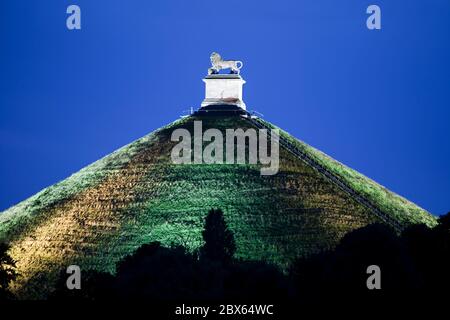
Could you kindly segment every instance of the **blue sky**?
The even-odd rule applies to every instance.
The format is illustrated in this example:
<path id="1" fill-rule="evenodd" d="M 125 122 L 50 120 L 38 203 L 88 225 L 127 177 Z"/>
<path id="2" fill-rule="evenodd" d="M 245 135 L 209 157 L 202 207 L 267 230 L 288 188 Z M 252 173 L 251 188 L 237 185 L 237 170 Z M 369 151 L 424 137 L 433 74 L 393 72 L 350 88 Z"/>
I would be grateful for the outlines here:
<path id="1" fill-rule="evenodd" d="M 51 0 L 43 1 L 1 0 L 0 8 L 0 211 L 18 202 L 118 148 L 174 120 L 186 109 L 199 106 L 204 94 L 204 85 L 201 80 L 209 66 L 209 54 L 215 50 L 225 57 L 244 61 L 242 74 L 245 79 L 244 98 L 248 108 L 263 113 L 265 118 L 306 142 L 436 214 L 450 212 L 450 146 L 448 125 L 450 117 L 450 0 L 395 1 L 325 0 L 291 1 L 214 1 L 82 0 Z M 370 32 L 366 27 L 366 8 L 371 4 L 380 5 L 382 12 L 382 30 Z M 70 31 L 66 28 L 66 8 L 71 4 L 80 5 L 82 13 L 82 30 Z"/>

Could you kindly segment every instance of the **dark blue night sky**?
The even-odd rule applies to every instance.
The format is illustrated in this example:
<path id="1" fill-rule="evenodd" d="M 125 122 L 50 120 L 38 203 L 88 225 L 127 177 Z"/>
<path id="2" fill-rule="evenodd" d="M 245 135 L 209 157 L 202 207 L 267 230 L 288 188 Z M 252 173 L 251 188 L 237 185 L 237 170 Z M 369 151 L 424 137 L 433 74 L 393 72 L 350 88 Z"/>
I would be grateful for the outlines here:
<path id="1" fill-rule="evenodd" d="M 436 214 L 442 214 L 450 210 L 450 146 L 448 125 L 450 116 L 450 0 L 395 1 L 327 0 L 289 1 L 236 1 L 60 0 L 35 1 L 1 0 L 0 9 L 0 211 L 19 202 L 118 148 L 176 119 L 189 107 L 198 107 L 204 96 L 203 78 L 209 66 L 209 56 L 212 51 L 220 52 L 224 58 L 244 60 L 242 75 L 245 79 L 244 98 L 248 108 L 263 113 L 266 119 L 306 142 Z M 371 4 L 380 5 L 382 12 L 382 30 L 370 32 L 366 27 L 366 8 Z M 70 31 L 66 28 L 66 7 L 71 4 L 80 5 L 82 12 L 82 30 Z"/>

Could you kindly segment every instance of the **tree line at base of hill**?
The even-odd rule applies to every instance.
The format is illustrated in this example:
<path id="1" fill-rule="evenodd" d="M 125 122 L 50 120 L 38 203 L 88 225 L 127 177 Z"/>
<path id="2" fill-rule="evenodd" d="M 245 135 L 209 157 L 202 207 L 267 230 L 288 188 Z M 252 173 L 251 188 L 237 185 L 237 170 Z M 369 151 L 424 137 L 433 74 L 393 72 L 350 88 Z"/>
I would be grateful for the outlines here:
<path id="1" fill-rule="evenodd" d="M 300 304 L 314 303 L 318 301 L 354 298 L 380 299 L 432 297 L 446 291 L 450 286 L 450 213 L 440 217 L 438 225 L 433 228 L 422 225 L 411 225 L 399 235 L 385 224 L 373 224 L 353 231 L 344 236 L 336 248 L 298 259 L 292 263 L 289 269 L 283 272 L 270 263 L 258 261 L 245 261 L 233 258 L 236 248 L 233 234 L 228 228 L 221 210 L 211 210 L 206 217 L 203 235 L 204 244 L 198 251 L 193 253 L 180 246 L 166 248 L 155 242 L 141 246 L 135 253 L 126 257 L 117 264 L 115 275 L 94 271 L 82 272 L 81 289 L 69 290 L 67 286 L 68 275 L 64 269 L 61 273 L 55 291 L 50 294 L 49 300 L 83 300 L 104 301 L 117 299 L 159 301 L 254 301 L 260 303 L 273 303 L 277 301 L 293 301 Z M 15 263 L 8 254 L 6 245 L 0 245 L 0 299 L 15 299 L 8 289 L 10 283 L 16 279 Z M 370 276 L 366 269 L 373 264 L 379 267 L 381 289 L 368 289 L 367 283 Z"/>

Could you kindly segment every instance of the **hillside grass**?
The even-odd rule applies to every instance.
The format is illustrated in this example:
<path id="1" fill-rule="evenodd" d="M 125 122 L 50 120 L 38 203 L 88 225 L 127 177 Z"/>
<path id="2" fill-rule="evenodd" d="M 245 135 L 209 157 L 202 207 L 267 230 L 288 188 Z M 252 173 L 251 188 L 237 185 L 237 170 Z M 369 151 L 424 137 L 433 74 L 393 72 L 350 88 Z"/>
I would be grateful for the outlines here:
<path id="1" fill-rule="evenodd" d="M 216 128 L 223 132 L 228 128 L 247 128 L 251 124 L 239 117 L 188 117 L 174 122 L 116 151 L 68 178 L 0 214 L 0 238 L 12 242 L 11 254 L 18 263 L 18 270 L 22 277 L 16 287 L 23 297 L 41 297 L 48 293 L 58 274 L 68 264 L 76 264 L 85 269 L 114 272 L 116 263 L 145 243 L 159 240 L 164 246 L 183 245 L 193 252 L 202 245 L 202 232 L 205 215 L 212 208 L 220 208 L 224 211 L 225 219 L 235 236 L 237 247 L 236 258 L 269 261 L 286 268 L 293 259 L 333 247 L 347 232 L 374 222 L 380 222 L 376 216 L 295 156 L 280 148 L 280 172 L 273 176 L 261 176 L 259 165 L 196 164 L 176 165 L 171 162 L 170 152 L 175 142 L 170 141 L 172 129 L 185 128 L 193 133 L 193 120 L 203 120 L 203 129 Z M 283 136 L 338 174 L 347 175 L 348 183 L 371 184 L 358 188 L 371 190 L 373 199 L 384 193 L 386 208 L 400 206 L 386 212 L 401 216 L 406 209 L 409 213 L 401 220 L 408 224 L 422 219 L 415 216 L 430 215 L 410 202 L 403 204 L 396 196 L 370 180 L 281 131 Z"/>
<path id="2" fill-rule="evenodd" d="M 46 211 L 56 206 L 62 202 L 87 189 L 98 184 L 108 176 L 121 168 L 129 162 L 131 158 L 139 152 L 146 146 L 154 142 L 159 132 L 181 124 L 189 119 L 180 119 L 165 126 L 157 130 L 122 147 L 108 155 L 81 169 L 67 178 L 44 189 L 27 199 L 11 207 L 0 213 L 0 241 L 9 242 L 21 233 L 29 226 L 34 224 L 39 217 L 39 213 Z"/>
<path id="3" fill-rule="evenodd" d="M 320 164 L 328 169 L 342 179 L 349 186 L 359 193 L 363 195 L 375 205 L 383 211 L 391 215 L 396 220 L 404 225 L 415 223 L 423 223 L 430 227 L 436 226 L 437 222 L 436 218 L 427 211 L 397 194 L 391 191 L 367 177 L 343 164 L 304 142 L 294 137 L 289 133 L 262 119 L 258 119 L 270 127 L 279 129 L 282 136 L 298 148 L 309 155 Z"/>

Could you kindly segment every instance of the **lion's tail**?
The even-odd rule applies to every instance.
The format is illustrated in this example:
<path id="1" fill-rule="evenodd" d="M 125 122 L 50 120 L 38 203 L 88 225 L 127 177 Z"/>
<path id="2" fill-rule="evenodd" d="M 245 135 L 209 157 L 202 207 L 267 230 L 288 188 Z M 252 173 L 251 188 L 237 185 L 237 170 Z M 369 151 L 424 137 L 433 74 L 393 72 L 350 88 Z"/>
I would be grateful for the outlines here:
<path id="1" fill-rule="evenodd" d="M 243 62 L 241 61 L 236 61 L 236 67 L 240 70 L 243 66 Z M 240 64 L 239 66 L 237 65 Z"/>

